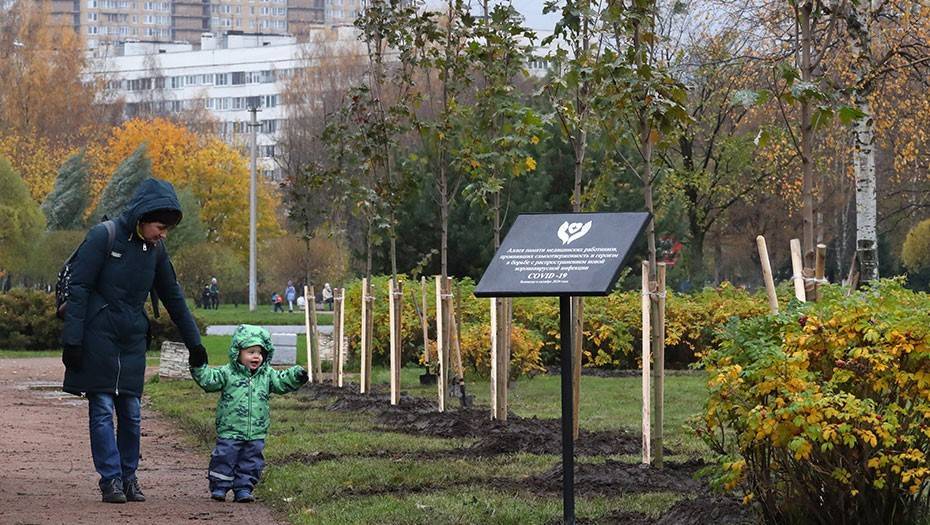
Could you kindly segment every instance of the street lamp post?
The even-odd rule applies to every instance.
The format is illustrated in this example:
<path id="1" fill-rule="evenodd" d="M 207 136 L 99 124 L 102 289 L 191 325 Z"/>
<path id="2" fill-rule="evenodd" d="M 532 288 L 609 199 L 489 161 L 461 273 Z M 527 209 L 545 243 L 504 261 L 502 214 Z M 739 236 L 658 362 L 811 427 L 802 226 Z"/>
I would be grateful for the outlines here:
<path id="1" fill-rule="evenodd" d="M 249 311 L 255 311 L 257 307 L 257 290 L 256 243 L 257 203 L 257 129 L 259 125 L 257 119 L 258 106 L 253 106 L 248 109 L 251 114 L 251 120 L 249 124 L 251 137 L 250 160 L 250 186 L 249 205 L 250 209 L 249 240 Z"/>

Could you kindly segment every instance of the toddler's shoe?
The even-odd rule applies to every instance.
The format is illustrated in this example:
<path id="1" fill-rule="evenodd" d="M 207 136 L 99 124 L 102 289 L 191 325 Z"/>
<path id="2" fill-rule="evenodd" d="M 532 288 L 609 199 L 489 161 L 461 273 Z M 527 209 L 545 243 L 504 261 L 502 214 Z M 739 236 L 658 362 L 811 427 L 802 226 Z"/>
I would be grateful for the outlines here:
<path id="1" fill-rule="evenodd" d="M 254 497 L 251 490 L 247 489 L 237 489 L 234 494 L 236 502 L 243 503 L 254 502 Z"/>
<path id="2" fill-rule="evenodd" d="M 226 498 L 226 494 L 228 489 L 213 489 L 211 492 L 211 498 L 216 501 L 225 502 Z"/>

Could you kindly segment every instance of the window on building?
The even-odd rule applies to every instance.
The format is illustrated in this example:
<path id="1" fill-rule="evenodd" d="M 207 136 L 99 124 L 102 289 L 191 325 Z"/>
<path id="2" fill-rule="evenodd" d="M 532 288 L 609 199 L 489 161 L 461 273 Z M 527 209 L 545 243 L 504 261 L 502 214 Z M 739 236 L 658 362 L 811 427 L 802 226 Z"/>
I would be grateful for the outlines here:
<path id="1" fill-rule="evenodd" d="M 245 72 L 238 71 L 240 72 L 232 72 L 231 83 L 233 85 L 244 85 L 246 82 L 246 76 Z"/>

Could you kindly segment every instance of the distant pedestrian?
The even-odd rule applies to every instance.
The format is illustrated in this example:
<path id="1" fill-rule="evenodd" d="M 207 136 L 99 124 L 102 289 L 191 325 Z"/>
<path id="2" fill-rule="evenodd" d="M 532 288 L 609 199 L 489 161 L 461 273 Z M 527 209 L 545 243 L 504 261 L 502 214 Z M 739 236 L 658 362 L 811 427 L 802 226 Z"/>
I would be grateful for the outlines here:
<path id="1" fill-rule="evenodd" d="M 212 300 L 211 301 L 210 286 L 207 284 L 205 284 L 202 291 L 200 304 L 201 308 L 206 309 L 211 308 Z"/>
<path id="2" fill-rule="evenodd" d="M 288 305 L 289 312 L 293 313 L 293 308 L 297 293 L 292 281 L 289 280 L 284 294 L 287 301 Z"/>
<path id="3" fill-rule="evenodd" d="M 210 290 L 210 304 L 212 309 L 217 310 L 219 305 L 219 291 L 217 278 L 215 277 L 211 278 Z"/>
<path id="4" fill-rule="evenodd" d="M 301 311 L 305 310 L 306 306 L 306 298 L 303 296 L 299 296 L 296 302 L 299 310 Z"/>
<path id="5" fill-rule="evenodd" d="M 333 308 L 333 292 L 329 282 L 324 284 L 322 292 L 322 300 L 324 304 L 324 308 L 331 311 Z"/>
<path id="6" fill-rule="evenodd" d="M 278 292 L 274 292 L 272 296 L 273 312 L 283 312 L 283 298 Z"/>

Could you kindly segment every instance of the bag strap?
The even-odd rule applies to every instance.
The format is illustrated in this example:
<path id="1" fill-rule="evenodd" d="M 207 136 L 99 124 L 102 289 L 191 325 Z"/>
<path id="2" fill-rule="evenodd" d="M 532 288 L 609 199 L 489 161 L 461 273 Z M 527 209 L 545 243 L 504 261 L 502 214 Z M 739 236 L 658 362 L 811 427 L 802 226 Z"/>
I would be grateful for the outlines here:
<path id="1" fill-rule="evenodd" d="M 153 282 L 153 285 L 149 293 L 150 298 L 152 306 L 153 314 L 154 318 L 157 319 L 160 317 L 159 303 L 158 296 Z M 165 250 L 163 241 L 156 243 L 156 259 L 160 256 L 159 250 Z"/>
<path id="2" fill-rule="evenodd" d="M 116 233 L 115 222 L 112 220 L 107 220 L 103 222 L 103 223 L 107 230 L 108 234 L 108 238 L 107 251 L 112 253 L 113 246 L 115 242 L 115 237 Z M 109 256 L 109 252 L 107 255 Z"/>

